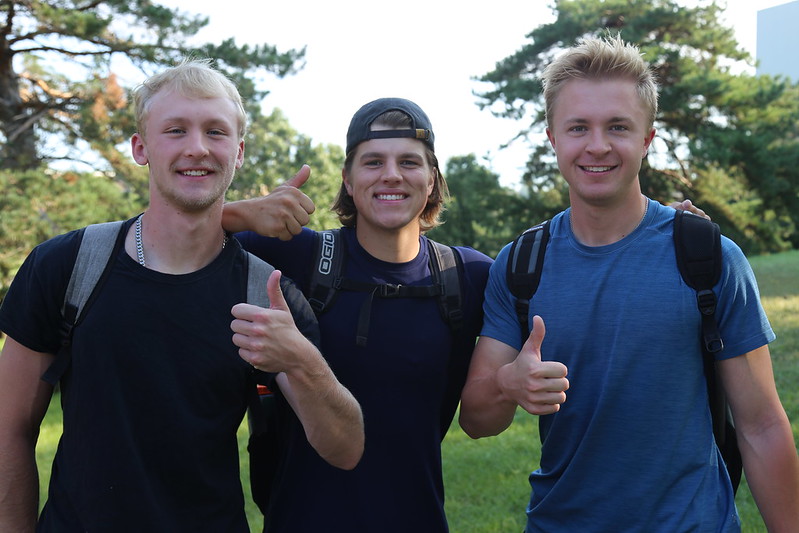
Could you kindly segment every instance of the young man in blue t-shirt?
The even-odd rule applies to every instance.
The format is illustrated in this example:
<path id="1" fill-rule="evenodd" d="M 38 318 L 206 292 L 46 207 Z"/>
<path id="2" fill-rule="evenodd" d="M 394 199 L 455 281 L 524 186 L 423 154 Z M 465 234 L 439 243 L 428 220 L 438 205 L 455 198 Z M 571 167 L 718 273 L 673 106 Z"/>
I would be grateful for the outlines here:
<path id="1" fill-rule="evenodd" d="M 657 87 L 651 71 L 636 48 L 615 39 L 588 39 L 556 59 L 543 74 L 549 138 L 561 171 L 570 188 L 570 208 L 554 217 L 540 284 L 530 306 L 531 337 L 522 345 L 520 328 L 505 279 L 509 246 L 500 253 L 490 273 L 485 306 L 485 321 L 462 396 L 460 424 L 472 438 L 499 434 L 511 424 L 517 406 L 541 416 L 542 454 L 540 467 L 530 475 L 531 492 L 526 532 L 623 531 L 656 532 L 693 531 L 740 531 L 731 483 L 713 438 L 699 337 L 700 321 L 695 292 L 682 281 L 675 258 L 672 232 L 674 212 L 643 196 L 637 174 L 655 133 L 653 125 L 657 109 Z M 734 416 L 747 480 L 767 526 L 773 531 L 799 531 L 799 464 L 790 425 L 775 389 L 768 344 L 775 337 L 761 307 L 755 279 L 745 257 L 734 243 L 723 237 L 723 273 L 715 290 L 719 303 L 717 315 L 725 347 L 715 358 Z"/>

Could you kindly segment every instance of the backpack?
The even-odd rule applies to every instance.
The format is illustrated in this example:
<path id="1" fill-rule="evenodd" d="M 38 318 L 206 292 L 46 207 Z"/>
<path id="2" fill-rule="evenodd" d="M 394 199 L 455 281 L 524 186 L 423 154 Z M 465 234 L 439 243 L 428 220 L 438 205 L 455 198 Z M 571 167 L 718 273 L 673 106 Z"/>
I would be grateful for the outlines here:
<path id="1" fill-rule="evenodd" d="M 73 331 L 86 315 L 110 272 L 116 256 L 125 239 L 124 220 L 90 225 L 85 228 L 62 306 L 61 347 L 55 359 L 43 376 L 44 380 L 54 385 L 59 381 L 71 363 L 71 343 Z M 248 443 L 251 477 L 254 470 L 267 476 L 263 480 L 271 480 L 278 463 L 277 426 L 273 394 L 266 386 L 253 383 L 248 401 L 248 417 L 250 429 L 250 438 Z M 274 267 L 248 252 L 247 303 L 269 308 L 269 300 L 264 288 Z M 270 482 L 252 484 L 253 498 L 262 510 L 269 497 Z"/>
<path id="2" fill-rule="evenodd" d="M 360 311 L 356 342 L 360 346 L 366 346 L 370 319 L 371 303 L 373 298 L 438 297 L 442 316 L 453 332 L 460 328 L 462 320 L 460 280 L 457 266 L 458 255 L 449 247 L 429 240 L 430 268 L 434 283 L 427 286 L 406 286 L 360 282 L 341 278 L 346 253 L 342 249 L 339 228 L 316 233 L 313 270 L 308 286 L 304 293 L 317 317 L 329 310 L 340 290 L 371 292 Z M 263 514 L 267 514 L 272 483 L 276 474 L 281 447 L 285 442 L 277 438 L 273 432 L 268 433 L 258 430 L 264 425 L 269 426 L 269 416 L 275 418 L 271 392 L 261 387 L 259 391 L 262 409 L 250 409 L 249 418 L 252 435 L 248 447 L 250 454 L 250 484 L 253 499 Z M 450 422 L 443 417 L 447 409 L 442 409 L 442 428 Z"/>
<path id="3" fill-rule="evenodd" d="M 427 239 L 430 271 L 432 278 L 432 285 L 416 286 L 371 283 L 342 278 L 345 253 L 341 245 L 340 228 L 317 232 L 312 275 L 305 294 L 317 317 L 328 310 L 334 302 L 339 291 L 357 291 L 370 293 L 360 310 L 355 343 L 360 347 L 366 347 L 373 298 L 413 298 L 438 297 L 439 309 L 443 319 L 454 333 L 462 328 L 463 317 L 461 297 L 461 289 L 457 263 L 460 259 L 459 255 L 449 246 Z"/>
<path id="4" fill-rule="evenodd" d="M 714 438 L 725 462 L 735 495 L 742 477 L 742 461 L 730 410 L 715 367 L 714 355 L 724 347 L 715 317 L 716 296 L 712 289 L 720 279 L 722 258 L 719 225 L 701 217 L 677 209 L 674 221 L 673 238 L 678 269 L 685 283 L 696 291 L 698 309 L 701 313 L 702 327 L 701 343 L 703 354 L 703 366 L 708 388 L 709 406 L 712 415 Z M 529 334 L 528 322 L 529 304 L 539 284 L 549 237 L 550 219 L 524 231 L 514 240 L 510 249 L 506 279 L 509 290 L 515 298 L 515 309 L 522 333 L 522 344 Z"/>

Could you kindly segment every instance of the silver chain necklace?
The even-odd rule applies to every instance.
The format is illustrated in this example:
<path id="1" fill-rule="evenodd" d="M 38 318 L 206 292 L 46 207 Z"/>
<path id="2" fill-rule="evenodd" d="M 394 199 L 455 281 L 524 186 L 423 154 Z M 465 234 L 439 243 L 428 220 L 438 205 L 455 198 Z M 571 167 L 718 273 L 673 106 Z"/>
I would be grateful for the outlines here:
<path id="1" fill-rule="evenodd" d="M 146 265 L 143 248 L 142 231 L 142 226 L 143 212 L 137 219 L 135 225 L 135 241 L 138 261 L 140 265 L 146 268 Z M 224 249 L 228 240 L 228 236 L 226 232 L 223 233 L 222 251 Z"/>

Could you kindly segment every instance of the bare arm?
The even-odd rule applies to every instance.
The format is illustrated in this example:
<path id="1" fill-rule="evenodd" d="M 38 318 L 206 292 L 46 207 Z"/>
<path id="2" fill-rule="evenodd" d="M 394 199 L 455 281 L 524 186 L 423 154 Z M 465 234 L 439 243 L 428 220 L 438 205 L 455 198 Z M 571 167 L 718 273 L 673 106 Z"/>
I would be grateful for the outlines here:
<path id="1" fill-rule="evenodd" d="M 41 422 L 47 410 L 54 388 L 40 379 L 52 361 L 53 355 L 33 351 L 7 337 L 0 358 L 0 531 L 34 532 L 38 513 L 38 492 L 39 482 L 35 456 L 35 447 Z"/>
<path id="2" fill-rule="evenodd" d="M 349 391 L 339 382 L 318 350 L 296 327 L 280 288 L 280 271 L 274 271 L 266 285 L 272 307 L 265 309 L 248 304 L 237 304 L 232 311 L 235 318 L 231 325 L 234 332 L 233 341 L 239 348 L 240 356 L 259 370 L 277 373 L 278 384 L 303 425 L 308 440 L 321 457 L 336 467 L 350 470 L 356 466 L 363 452 L 364 436 L 362 413 L 358 403 Z"/>
<path id="3" fill-rule="evenodd" d="M 291 179 L 276 188 L 266 196 L 228 203 L 223 206 L 222 227 L 229 232 L 237 232 L 250 230 L 267 237 L 276 237 L 282 240 L 289 240 L 301 231 L 302 227 L 308 224 L 315 207 L 311 199 L 298 189 L 307 181 L 310 174 L 310 169 L 309 165 L 303 165 L 299 172 Z"/>
<path id="4" fill-rule="evenodd" d="M 519 353 L 512 347 L 497 340 L 485 337 L 479 339 L 473 355 L 466 383 L 462 392 L 459 422 L 463 430 L 473 438 L 497 435 L 509 427 L 513 420 L 517 404 L 532 414 L 541 415 L 555 413 L 566 399 L 565 392 L 568 388 L 567 369 L 563 364 L 555 361 L 541 361 L 541 347 L 545 334 L 544 321 L 536 315 L 533 320 L 533 330 Z"/>
<path id="5" fill-rule="evenodd" d="M 727 393 L 732 411 L 747 481 L 769 532 L 799 532 L 799 461 L 790 424 L 776 390 L 768 346 L 763 346 L 751 352 L 717 363 L 723 384 Z"/>

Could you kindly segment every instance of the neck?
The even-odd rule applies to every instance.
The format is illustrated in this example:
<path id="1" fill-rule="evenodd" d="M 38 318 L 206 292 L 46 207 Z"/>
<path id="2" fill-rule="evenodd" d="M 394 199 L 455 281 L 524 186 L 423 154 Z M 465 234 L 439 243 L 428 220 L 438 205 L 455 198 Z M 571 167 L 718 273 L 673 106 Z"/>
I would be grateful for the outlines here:
<path id="1" fill-rule="evenodd" d="M 163 217 L 156 209 L 149 209 L 133 225 L 128 233 L 125 245 L 128 255 L 148 269 L 170 274 L 185 274 L 199 270 L 215 259 L 223 249 L 227 241 L 226 233 L 222 230 L 220 217 L 214 217 L 208 213 L 201 215 L 171 214 Z"/>
<path id="2" fill-rule="evenodd" d="M 404 263 L 412 260 L 419 254 L 419 237 L 420 233 L 418 227 L 409 226 L 397 231 L 378 231 L 366 228 L 362 225 L 356 225 L 356 235 L 360 245 L 372 256 L 383 261 L 395 263 Z"/>
<path id="3" fill-rule="evenodd" d="M 637 192 L 632 200 L 615 206 L 591 206 L 581 203 L 572 203 L 570 214 L 570 221 L 573 232 L 578 241 L 588 246 L 602 246 L 612 244 L 619 241 L 635 231 L 642 222 L 648 208 L 648 198 Z"/>

